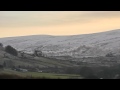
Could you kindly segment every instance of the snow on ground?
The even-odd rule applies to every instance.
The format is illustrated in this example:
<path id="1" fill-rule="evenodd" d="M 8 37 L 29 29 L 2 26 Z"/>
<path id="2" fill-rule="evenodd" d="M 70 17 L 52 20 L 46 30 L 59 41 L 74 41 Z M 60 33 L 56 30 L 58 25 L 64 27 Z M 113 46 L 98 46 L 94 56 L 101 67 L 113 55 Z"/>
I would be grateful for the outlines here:
<path id="1" fill-rule="evenodd" d="M 1 37 L 0 42 L 4 44 L 4 46 L 9 45 L 10 45 L 21 51 L 22 50 L 24 50 L 26 52 L 32 53 L 34 50 L 35 49 L 41 50 L 46 54 L 49 56 L 57 56 L 68 55 L 76 57 L 85 56 L 102 56 L 110 52 L 112 52 L 118 54 L 120 53 L 120 31 L 119 29 L 117 30 L 113 30 L 105 32 L 89 34 L 78 35 L 64 36 L 58 36 L 42 35 L 38 35 L 26 36 L 16 37 L 2 38 Z"/>

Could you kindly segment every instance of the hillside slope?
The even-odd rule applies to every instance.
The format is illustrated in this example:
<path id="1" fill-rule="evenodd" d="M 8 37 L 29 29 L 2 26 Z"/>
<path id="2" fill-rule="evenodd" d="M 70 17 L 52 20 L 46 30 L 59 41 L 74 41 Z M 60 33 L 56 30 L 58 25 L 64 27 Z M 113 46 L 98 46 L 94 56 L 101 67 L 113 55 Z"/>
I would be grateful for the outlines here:
<path id="1" fill-rule="evenodd" d="M 55 67 L 59 68 L 68 67 L 76 66 L 75 64 L 68 61 L 64 61 L 63 63 L 63 61 L 50 58 L 44 57 L 41 56 L 41 57 L 32 56 L 31 54 L 24 53 L 24 57 L 21 57 L 19 51 L 18 54 L 19 52 L 18 56 L 14 56 L 8 53 L 4 50 L 4 47 L 0 47 L 0 65 L 3 65 L 4 67 L 10 68 L 15 67 L 20 67 L 18 66 L 22 67 L 27 68 L 25 67 L 38 68 L 52 68 L 50 67 L 57 68 Z M 4 65 L 4 64 L 5 62 L 5 66 Z"/>
<path id="2" fill-rule="evenodd" d="M 89 34 L 78 35 L 64 36 L 55 36 L 45 35 L 41 35 L 25 36 L 17 37 L 1 38 L 0 41 L 2 43 L 5 45 L 10 45 L 21 51 L 23 50 L 25 52 L 29 53 L 33 53 L 33 52 L 35 49 L 40 50 L 46 55 L 49 56 L 69 56 L 77 58 L 88 56 L 94 57 L 99 56 L 105 56 L 106 54 L 111 52 L 115 54 L 120 54 L 120 31 L 119 29 L 117 30 L 113 30 L 105 32 Z"/>

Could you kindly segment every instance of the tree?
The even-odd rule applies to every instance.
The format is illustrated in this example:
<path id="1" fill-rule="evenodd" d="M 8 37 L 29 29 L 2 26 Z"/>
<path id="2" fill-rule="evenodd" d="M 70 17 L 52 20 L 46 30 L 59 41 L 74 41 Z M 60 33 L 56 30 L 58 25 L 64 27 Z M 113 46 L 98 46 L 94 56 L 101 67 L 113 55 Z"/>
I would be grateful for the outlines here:
<path id="1" fill-rule="evenodd" d="M 38 56 L 38 51 L 36 49 L 34 52 L 35 57 L 36 56 Z"/>
<path id="2" fill-rule="evenodd" d="M 109 52 L 111 53 L 106 54 L 106 57 L 113 57 L 114 56 L 113 53 Z"/>
<path id="3" fill-rule="evenodd" d="M 0 47 L 3 47 L 3 45 L 4 44 L 0 43 Z"/>
<path id="4" fill-rule="evenodd" d="M 76 69 L 78 68 L 72 67 L 68 67 L 67 69 L 66 67 L 65 73 L 70 74 L 76 74 L 78 70 Z"/>
<path id="5" fill-rule="evenodd" d="M 21 68 L 20 64 L 18 67 L 19 68 Z"/>
<path id="6" fill-rule="evenodd" d="M 22 58 L 26 58 L 25 55 L 25 53 L 23 52 L 21 52 L 21 56 Z"/>
<path id="7" fill-rule="evenodd" d="M 0 65 L 0 70 L 4 69 L 3 68 L 3 65 Z"/>
<path id="8" fill-rule="evenodd" d="M 43 55 L 42 51 L 38 50 L 40 51 L 36 50 L 34 50 L 34 55 L 38 57 L 40 56 L 44 56 Z"/>
<path id="9" fill-rule="evenodd" d="M 82 67 L 80 70 L 79 74 L 83 76 L 83 77 L 87 77 L 93 75 L 94 75 L 94 70 L 93 72 L 92 68 L 88 67 Z"/>
<path id="10" fill-rule="evenodd" d="M 5 51 L 10 54 L 16 56 L 18 55 L 18 53 L 16 49 L 9 45 L 5 47 Z"/>
<path id="11" fill-rule="evenodd" d="M 83 79 L 99 79 L 97 76 L 93 75 L 88 75 L 88 76 Z"/>
<path id="12" fill-rule="evenodd" d="M 3 66 L 6 67 L 6 62 L 4 60 Z"/>

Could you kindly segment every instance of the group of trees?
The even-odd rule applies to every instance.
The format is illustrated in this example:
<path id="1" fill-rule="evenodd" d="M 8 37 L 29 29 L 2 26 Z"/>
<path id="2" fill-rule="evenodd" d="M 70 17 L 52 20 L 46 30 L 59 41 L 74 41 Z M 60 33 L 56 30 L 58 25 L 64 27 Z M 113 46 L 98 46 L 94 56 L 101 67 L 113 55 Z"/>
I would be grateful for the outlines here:
<path id="1" fill-rule="evenodd" d="M 85 66 L 76 67 L 73 67 L 66 69 L 64 73 L 71 74 L 78 74 L 82 76 L 83 77 L 85 78 L 83 79 L 101 79 L 99 78 L 108 79 L 120 79 L 120 63 L 119 65 L 115 65 L 110 67 L 102 66 L 96 67 L 98 66 L 94 67 L 96 66 L 91 67 L 93 66 L 89 67 Z"/>
<path id="2" fill-rule="evenodd" d="M 99 79 L 95 74 L 97 73 L 90 67 L 85 66 L 81 66 L 79 67 L 75 67 L 67 68 L 65 71 L 65 73 L 72 74 L 78 74 L 82 76 L 83 77 L 85 78 L 83 79 Z"/>
<path id="3" fill-rule="evenodd" d="M 16 49 L 9 45 L 5 47 L 5 51 L 8 53 L 13 55 L 16 56 L 18 55 L 18 53 Z"/>
<path id="4" fill-rule="evenodd" d="M 15 56 L 18 56 L 18 51 L 16 49 L 9 45 L 8 45 L 4 47 L 4 50 L 8 53 Z M 33 55 L 38 57 L 43 56 L 44 56 L 42 52 L 43 51 L 38 50 L 34 50 Z M 25 57 L 25 53 L 23 51 L 21 54 L 21 57 Z M 0 43 L 0 46 L 3 47 L 3 45 L 4 44 Z"/>
<path id="5" fill-rule="evenodd" d="M 17 56 L 18 55 L 18 51 L 14 48 L 11 46 L 9 45 L 4 48 L 6 52 L 12 55 Z M 0 43 L 0 46 L 3 47 L 3 45 L 4 44 Z"/>

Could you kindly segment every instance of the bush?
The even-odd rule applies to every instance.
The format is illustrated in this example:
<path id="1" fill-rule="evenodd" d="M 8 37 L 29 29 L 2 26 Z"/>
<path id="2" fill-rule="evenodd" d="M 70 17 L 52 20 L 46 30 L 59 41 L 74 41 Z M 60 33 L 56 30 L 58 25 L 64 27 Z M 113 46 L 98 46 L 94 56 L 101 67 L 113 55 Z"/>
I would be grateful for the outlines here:
<path id="1" fill-rule="evenodd" d="M 17 50 L 9 45 L 5 47 L 5 51 L 10 54 L 15 56 L 19 55 L 18 54 Z"/>

